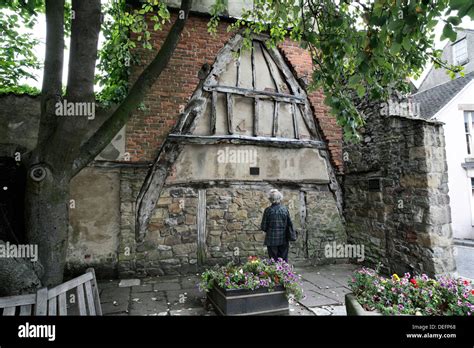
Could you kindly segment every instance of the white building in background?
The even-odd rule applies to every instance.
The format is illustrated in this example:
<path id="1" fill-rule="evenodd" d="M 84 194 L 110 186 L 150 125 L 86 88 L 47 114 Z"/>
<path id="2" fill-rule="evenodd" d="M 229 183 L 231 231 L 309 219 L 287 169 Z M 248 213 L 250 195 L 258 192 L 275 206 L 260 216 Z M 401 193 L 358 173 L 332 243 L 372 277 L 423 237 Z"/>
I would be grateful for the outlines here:
<path id="1" fill-rule="evenodd" d="M 446 146 L 446 153 L 448 168 L 448 184 L 451 210 L 452 224 L 454 238 L 474 240 L 474 30 L 459 29 L 456 42 L 447 44 L 443 51 L 443 58 L 452 64 L 464 66 L 465 76 L 452 80 L 442 69 L 430 71 L 420 86 L 418 92 L 412 95 L 413 101 L 420 104 L 421 117 L 443 122 Z"/>

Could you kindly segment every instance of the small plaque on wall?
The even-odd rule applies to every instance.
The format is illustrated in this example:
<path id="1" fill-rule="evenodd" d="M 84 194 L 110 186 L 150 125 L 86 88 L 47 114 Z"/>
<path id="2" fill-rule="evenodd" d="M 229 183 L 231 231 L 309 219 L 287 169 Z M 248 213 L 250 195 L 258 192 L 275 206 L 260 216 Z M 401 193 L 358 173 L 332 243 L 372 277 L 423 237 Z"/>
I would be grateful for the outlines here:
<path id="1" fill-rule="evenodd" d="M 250 167 L 250 175 L 259 175 L 260 173 L 260 168 L 258 167 Z"/>
<path id="2" fill-rule="evenodd" d="M 381 185 L 380 180 L 379 178 L 375 178 L 373 179 L 369 179 L 368 182 L 368 190 L 374 192 L 379 192 L 381 189 Z"/>

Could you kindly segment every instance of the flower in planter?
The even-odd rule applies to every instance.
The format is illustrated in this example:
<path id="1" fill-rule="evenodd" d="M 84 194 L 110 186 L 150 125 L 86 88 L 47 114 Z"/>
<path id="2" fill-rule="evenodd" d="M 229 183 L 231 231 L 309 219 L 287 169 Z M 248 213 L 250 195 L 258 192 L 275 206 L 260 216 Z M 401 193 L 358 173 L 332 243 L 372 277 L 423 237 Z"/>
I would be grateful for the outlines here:
<path id="1" fill-rule="evenodd" d="M 292 266 L 280 258 L 276 261 L 272 259 L 261 259 L 256 256 L 250 256 L 243 265 L 237 265 L 231 262 L 225 266 L 216 266 L 207 270 L 202 273 L 199 287 L 201 291 L 208 291 L 217 286 L 224 289 L 243 289 L 254 290 L 260 288 L 267 288 L 270 292 L 277 286 L 282 285 L 285 289 L 287 297 L 293 296 L 294 300 L 299 301 L 303 296 L 303 292 L 300 282 L 300 277 L 295 274 Z"/>
<path id="2" fill-rule="evenodd" d="M 402 278 L 395 274 L 388 278 L 382 276 L 373 270 L 364 268 L 355 272 L 349 285 L 361 305 L 367 310 L 376 310 L 384 314 L 396 315 L 400 314 L 417 315 L 474 315 L 474 289 L 469 281 L 460 279 L 454 279 L 446 276 L 431 280 L 427 275 L 413 276 L 406 272 Z"/>

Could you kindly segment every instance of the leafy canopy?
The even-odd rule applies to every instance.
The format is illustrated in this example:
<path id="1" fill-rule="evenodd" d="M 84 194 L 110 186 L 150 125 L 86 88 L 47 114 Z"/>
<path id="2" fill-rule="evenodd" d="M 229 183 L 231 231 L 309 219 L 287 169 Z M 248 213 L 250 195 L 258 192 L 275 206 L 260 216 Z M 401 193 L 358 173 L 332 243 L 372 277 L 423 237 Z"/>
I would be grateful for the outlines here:
<path id="1" fill-rule="evenodd" d="M 32 71 L 40 68 L 40 63 L 34 52 L 34 47 L 40 42 L 36 39 L 24 34 L 26 30 L 31 30 L 36 23 L 37 11 L 42 10 L 41 5 L 33 1 L 26 2 L 18 0 L 4 0 L 0 2 L 0 91 L 6 91 L 10 90 L 15 91 L 22 89 L 18 87 L 22 78 L 29 78 L 36 79 Z"/>
<path id="2" fill-rule="evenodd" d="M 356 106 L 357 102 L 386 100 L 393 91 L 409 92 L 408 77 L 418 78 L 426 64 L 431 60 L 438 67 L 446 67 L 454 77 L 462 68 L 449 65 L 441 60 L 441 50 L 434 49 L 434 28 L 440 20 L 445 23 L 441 39 L 457 40 L 454 27 L 461 23 L 461 18 L 467 16 L 474 19 L 474 2 L 465 0 L 425 0 L 421 1 L 403 0 L 344 1 L 326 0 L 254 0 L 252 8 L 245 11 L 240 19 L 231 25 L 230 29 L 242 29 L 248 45 L 252 34 L 268 33 L 270 37 L 268 44 L 274 46 L 289 38 L 298 42 L 311 53 L 312 60 L 315 67 L 310 88 L 322 88 L 326 96 L 325 103 L 329 105 L 339 125 L 343 127 L 345 138 L 349 140 L 356 140 L 360 137 L 357 131 L 364 123 L 364 119 Z M 218 16 L 224 7 L 226 0 L 217 0 L 213 8 L 213 15 L 209 28 L 215 31 Z"/>
<path id="3" fill-rule="evenodd" d="M 170 19 L 170 14 L 164 2 L 157 0 L 151 0 L 141 1 L 141 7 L 135 8 L 130 5 L 130 1 L 122 0 L 102 1 L 102 11 L 104 18 L 101 30 L 105 41 L 99 52 L 96 81 L 101 89 L 96 98 L 105 105 L 121 102 L 127 96 L 129 85 L 130 67 L 138 62 L 136 53 L 137 43 L 141 43 L 142 47 L 151 50 L 152 46 L 150 42 L 151 32 L 161 30 L 164 23 Z M 37 95 L 40 91 L 36 88 L 20 85 L 20 79 L 36 78 L 31 71 L 41 68 L 41 62 L 34 49 L 39 43 L 27 33 L 24 29 L 32 29 L 38 20 L 38 15 L 44 12 L 45 0 L 0 0 L 0 49 L 0 93 L 7 93 L 11 92 L 21 94 L 25 93 Z M 71 1 L 66 0 L 65 7 L 65 36 L 69 36 L 71 27 Z"/>
<path id="4" fill-rule="evenodd" d="M 464 0 L 254 0 L 252 8 L 245 10 L 240 19 L 229 26 L 230 30 L 242 29 L 246 47 L 250 47 L 251 35 L 265 33 L 269 35 L 268 45 L 275 46 L 289 38 L 298 42 L 310 52 L 315 67 L 310 88 L 322 88 L 326 96 L 326 100 L 348 140 L 357 140 L 359 136 L 357 131 L 365 122 L 356 104 L 365 101 L 375 101 L 387 99 L 394 90 L 409 92 L 407 77 L 418 78 L 428 62 L 434 62 L 435 67 L 445 67 L 454 77 L 462 68 L 449 65 L 441 59 L 441 51 L 434 49 L 434 28 L 440 20 L 445 23 L 441 39 L 456 40 L 455 28 L 466 15 L 474 20 L 474 2 Z M 128 94 L 130 67 L 138 62 L 137 45 L 151 50 L 151 32 L 162 29 L 163 24 L 170 20 L 170 13 L 162 0 L 142 0 L 139 7 L 131 7 L 126 0 L 103 1 L 104 22 L 101 29 L 106 41 L 99 52 L 96 81 L 102 89 L 97 95 L 98 100 L 104 103 L 119 103 Z M 33 77 L 30 71 L 39 67 L 39 62 L 33 50 L 38 41 L 21 33 L 20 28 L 32 28 L 39 13 L 44 11 L 44 0 L 0 0 L 0 26 L 2 30 L 0 58 L 0 92 L 11 91 L 29 91 L 28 87 L 17 87 L 21 78 Z M 208 26 L 210 33 L 216 33 L 220 15 L 226 11 L 228 0 L 216 0 L 210 9 L 211 17 Z M 70 1 L 65 12 L 66 36 L 70 30 Z"/>

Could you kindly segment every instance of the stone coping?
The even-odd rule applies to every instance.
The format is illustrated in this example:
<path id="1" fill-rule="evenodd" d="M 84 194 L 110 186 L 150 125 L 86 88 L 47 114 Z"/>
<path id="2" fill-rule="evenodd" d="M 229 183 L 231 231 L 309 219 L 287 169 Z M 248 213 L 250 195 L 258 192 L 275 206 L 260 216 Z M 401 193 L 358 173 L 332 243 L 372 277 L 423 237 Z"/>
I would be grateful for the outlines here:
<path id="1" fill-rule="evenodd" d="M 348 316 L 381 316 L 382 314 L 376 311 L 368 311 L 363 308 L 359 303 L 352 292 L 345 295 L 345 297 L 346 311 Z"/>

